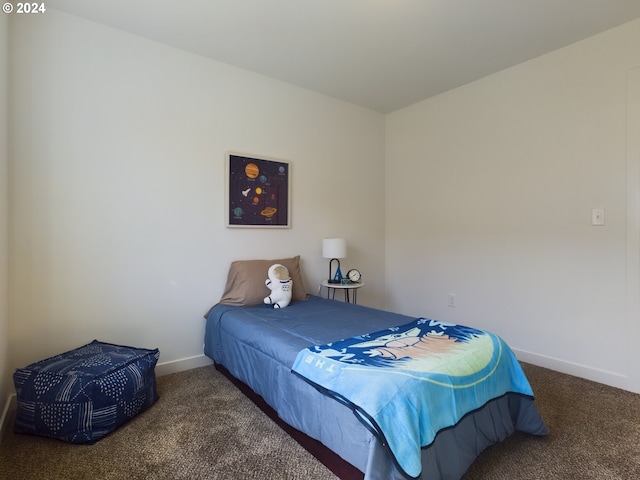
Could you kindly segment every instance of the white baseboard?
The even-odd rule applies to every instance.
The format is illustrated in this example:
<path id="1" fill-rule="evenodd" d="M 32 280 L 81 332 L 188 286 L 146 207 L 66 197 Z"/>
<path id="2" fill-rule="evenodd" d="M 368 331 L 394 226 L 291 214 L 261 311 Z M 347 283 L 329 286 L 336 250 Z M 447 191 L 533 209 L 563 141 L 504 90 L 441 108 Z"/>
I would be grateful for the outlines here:
<path id="1" fill-rule="evenodd" d="M 513 350 L 518 360 L 559 372 L 571 375 L 625 390 L 632 391 L 628 376 L 621 374 L 563 360 L 514 348 Z"/>
<path id="2" fill-rule="evenodd" d="M 17 398 L 15 393 L 9 396 L 6 402 L 0 418 L 0 439 L 2 439 L 4 435 L 7 425 L 7 420 L 9 412 L 17 408 Z"/>
<path id="3" fill-rule="evenodd" d="M 620 374 L 570 362 L 560 359 L 517 349 L 513 349 L 518 360 L 545 368 L 623 389 L 632 391 L 629 386 L 629 379 L 625 376 Z M 162 376 L 205 366 L 212 365 L 213 361 L 204 354 L 192 357 L 175 360 L 156 365 L 156 376 Z M 16 395 L 12 394 L 8 397 L 0 419 L 0 439 L 4 433 L 6 426 L 6 420 L 9 412 L 16 408 Z"/>
<path id="4" fill-rule="evenodd" d="M 513 348 L 513 350 L 518 360 L 545 368 L 623 389 L 631 391 L 628 377 L 620 374 L 570 362 L 564 360 Z M 182 359 L 161 363 L 156 366 L 156 376 L 162 376 L 205 366 L 212 365 L 213 361 L 205 355 L 199 355 Z M 0 420 L 0 439 L 4 433 L 6 426 L 6 420 L 9 412 L 16 408 L 16 395 L 12 394 L 7 398 Z"/>
<path id="5" fill-rule="evenodd" d="M 203 355 L 196 356 L 180 359 L 158 364 L 155 370 L 157 376 L 162 376 L 205 366 L 214 364 L 213 362 L 208 356 Z"/>

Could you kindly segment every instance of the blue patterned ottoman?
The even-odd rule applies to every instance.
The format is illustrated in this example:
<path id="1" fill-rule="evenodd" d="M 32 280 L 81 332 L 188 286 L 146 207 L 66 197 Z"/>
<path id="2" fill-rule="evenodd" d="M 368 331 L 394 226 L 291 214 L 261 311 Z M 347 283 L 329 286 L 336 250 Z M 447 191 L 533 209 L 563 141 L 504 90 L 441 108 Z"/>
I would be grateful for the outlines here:
<path id="1" fill-rule="evenodd" d="M 159 349 L 149 350 L 94 341 L 74 350 L 40 361 L 15 371 L 13 376 L 18 405 L 15 427 L 15 432 L 46 436 L 73 443 L 84 444 L 94 443 L 154 403 L 158 398 L 155 374 L 155 366 L 159 357 Z"/>

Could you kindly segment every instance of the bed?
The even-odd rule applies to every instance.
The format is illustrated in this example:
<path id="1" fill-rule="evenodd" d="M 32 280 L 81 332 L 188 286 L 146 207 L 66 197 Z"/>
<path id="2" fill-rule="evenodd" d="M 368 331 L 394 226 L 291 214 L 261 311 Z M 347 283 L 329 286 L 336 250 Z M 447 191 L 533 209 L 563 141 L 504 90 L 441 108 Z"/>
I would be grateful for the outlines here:
<path id="1" fill-rule="evenodd" d="M 265 273 L 264 264 L 239 274 L 231 265 L 224 297 L 206 315 L 205 340 L 205 354 L 246 384 L 272 407 L 283 421 L 320 442 L 362 472 L 366 480 L 390 480 L 411 478 L 430 479 L 459 479 L 482 451 L 505 438 L 517 430 L 535 435 L 546 435 L 548 431 L 534 404 L 533 393 L 516 361 L 509 363 L 507 369 L 499 378 L 521 375 L 518 388 L 506 387 L 506 391 L 494 396 L 483 387 L 474 391 L 472 396 L 478 404 L 457 412 L 451 425 L 441 424 L 434 431 L 434 437 L 416 448 L 418 467 L 405 462 L 375 416 L 371 417 L 350 398 L 351 392 L 335 392 L 304 372 L 305 359 L 319 354 L 323 361 L 340 362 L 332 348 L 339 341 L 356 341 L 351 345 L 368 347 L 364 351 L 370 352 L 377 348 L 371 342 L 377 338 L 389 345 L 387 337 L 379 337 L 380 333 L 397 331 L 400 326 L 409 325 L 412 330 L 424 324 L 432 330 L 457 327 L 427 319 L 418 319 L 398 314 L 295 292 L 296 279 L 294 274 L 294 300 L 287 308 L 277 309 L 255 302 L 265 290 L 243 277 L 248 273 L 264 282 Z M 454 411 L 459 400 L 441 398 L 436 406 L 431 402 L 435 412 Z M 258 297 L 238 299 L 231 294 L 241 279 L 244 293 L 257 288 Z M 497 336 L 490 339 L 506 357 L 512 356 L 510 349 Z M 367 379 L 364 386 L 351 389 L 373 395 L 374 381 Z M 299 275 L 297 259 L 288 268 Z M 388 384 L 384 384 L 379 392 L 390 391 Z M 477 331 L 468 327 L 461 327 L 468 333 Z M 386 347 L 376 349 L 378 356 Z M 491 371 L 501 371 L 496 365 Z M 302 286 L 301 274 L 297 281 Z M 402 442 L 406 435 L 400 432 Z"/>

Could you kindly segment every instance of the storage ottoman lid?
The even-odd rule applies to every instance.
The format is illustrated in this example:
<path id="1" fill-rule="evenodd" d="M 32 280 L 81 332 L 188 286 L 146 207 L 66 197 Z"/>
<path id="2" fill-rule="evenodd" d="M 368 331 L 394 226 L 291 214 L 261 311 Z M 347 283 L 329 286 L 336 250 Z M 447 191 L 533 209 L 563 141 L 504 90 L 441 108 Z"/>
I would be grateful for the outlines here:
<path id="1" fill-rule="evenodd" d="M 34 372 L 45 372 L 63 375 L 85 376 L 95 378 L 109 374 L 114 371 L 120 369 L 133 362 L 137 362 L 145 357 L 147 361 L 151 360 L 154 367 L 159 357 L 159 349 L 146 349 L 106 343 L 95 340 L 93 342 L 73 350 L 34 363 L 19 370 L 28 370 Z"/>

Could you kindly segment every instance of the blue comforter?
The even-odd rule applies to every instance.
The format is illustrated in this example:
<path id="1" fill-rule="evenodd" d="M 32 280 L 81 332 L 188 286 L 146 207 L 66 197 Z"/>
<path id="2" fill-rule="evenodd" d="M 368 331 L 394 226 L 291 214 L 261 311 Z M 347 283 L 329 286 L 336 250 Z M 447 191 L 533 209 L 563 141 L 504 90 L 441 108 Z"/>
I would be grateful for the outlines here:
<path id="1" fill-rule="evenodd" d="M 404 325 L 323 345 L 306 348 L 299 352 L 292 370 L 323 392 L 350 406 L 363 423 L 390 449 L 398 465 L 407 476 L 418 477 L 421 471 L 421 448 L 430 445 L 439 431 L 457 424 L 465 415 L 482 407 L 488 402 L 511 392 L 533 397 L 533 392 L 516 358 L 505 342 L 494 334 L 468 327 L 421 318 Z"/>

